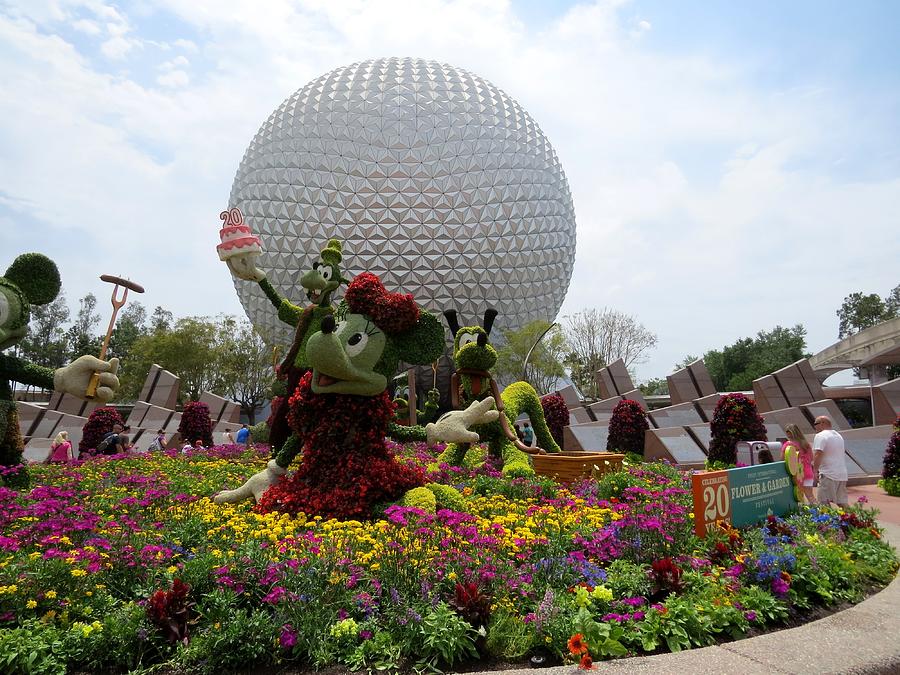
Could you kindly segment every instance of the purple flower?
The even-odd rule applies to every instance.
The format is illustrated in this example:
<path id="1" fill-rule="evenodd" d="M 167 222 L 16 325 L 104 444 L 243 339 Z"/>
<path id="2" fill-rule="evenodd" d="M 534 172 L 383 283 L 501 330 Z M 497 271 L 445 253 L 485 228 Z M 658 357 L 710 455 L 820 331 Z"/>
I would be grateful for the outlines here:
<path id="1" fill-rule="evenodd" d="M 756 612 L 751 610 L 752 611 L 746 611 L 744 615 L 747 621 L 751 622 L 755 622 L 757 620 L 757 616 Z"/>
<path id="2" fill-rule="evenodd" d="M 279 639 L 280 644 L 285 651 L 291 649 L 297 644 L 297 635 L 291 624 L 285 624 L 282 628 L 282 632 Z"/>

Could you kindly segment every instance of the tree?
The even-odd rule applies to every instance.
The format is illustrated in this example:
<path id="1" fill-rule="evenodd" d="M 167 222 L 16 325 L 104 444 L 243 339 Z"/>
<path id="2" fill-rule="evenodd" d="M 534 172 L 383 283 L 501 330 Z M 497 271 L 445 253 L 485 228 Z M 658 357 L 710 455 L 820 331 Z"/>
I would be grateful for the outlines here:
<path id="1" fill-rule="evenodd" d="M 549 392 L 557 380 L 566 374 L 562 362 L 566 349 L 565 340 L 559 326 L 543 320 L 537 320 L 529 323 L 518 330 L 504 330 L 503 335 L 505 344 L 499 348 L 496 369 L 496 377 L 501 384 L 505 385 L 522 379 L 524 363 L 529 351 L 534 346 L 524 375 L 526 380 L 540 394 Z M 539 343 L 534 343 L 543 335 Z"/>
<path id="2" fill-rule="evenodd" d="M 740 393 L 731 393 L 720 398 L 715 408 L 713 418 L 710 425 L 711 438 L 708 455 L 708 463 L 732 465 L 736 464 L 736 445 L 738 441 L 767 441 L 766 428 L 753 400 Z"/>
<path id="3" fill-rule="evenodd" d="M 845 298 L 840 309 L 836 312 L 839 319 L 839 327 L 838 338 L 842 339 L 893 317 L 887 315 L 886 303 L 875 293 L 866 295 L 856 291 Z"/>
<path id="4" fill-rule="evenodd" d="M 172 312 L 165 309 L 158 305 L 154 310 L 150 320 L 150 330 L 153 332 L 164 332 L 170 330 L 174 322 L 174 318 Z"/>
<path id="5" fill-rule="evenodd" d="M 836 313 L 839 319 L 839 328 L 838 337 L 842 339 L 865 329 L 900 316 L 900 285 L 896 285 L 884 299 L 874 293 L 866 295 L 859 292 L 853 293 L 845 298 L 840 309 Z M 900 376 L 900 363 L 887 367 L 887 376 L 889 380 Z M 853 370 L 859 377 L 859 369 Z"/>
<path id="6" fill-rule="evenodd" d="M 222 361 L 220 370 L 222 393 L 241 405 L 242 410 L 247 416 L 251 425 L 256 423 L 255 413 L 267 397 L 269 386 L 274 375 L 271 353 L 263 340 L 247 320 L 238 321 L 233 317 L 222 317 L 220 334 L 219 356 Z"/>
<path id="7" fill-rule="evenodd" d="M 69 310 L 62 290 L 54 301 L 45 305 L 31 305 L 31 318 L 28 328 L 27 336 L 19 343 L 18 351 L 22 358 L 37 365 L 53 368 L 58 368 L 66 365 L 69 360 L 66 347 L 66 340 L 63 326 L 69 319 Z"/>
<path id="8" fill-rule="evenodd" d="M 805 328 L 799 324 L 789 329 L 777 326 L 769 332 L 760 331 L 755 338 L 744 338 L 721 350 L 711 350 L 704 355 L 703 359 L 709 373 L 718 391 L 746 391 L 751 389 L 753 380 L 766 375 L 808 356 L 805 352 Z"/>
<path id="9" fill-rule="evenodd" d="M 181 397 L 197 400 L 202 391 L 215 391 L 221 380 L 218 336 L 220 328 L 218 323 L 204 317 L 186 317 L 176 321 L 170 330 L 155 331 L 137 338 L 130 348 L 128 376 L 123 378 L 120 393 L 122 399 L 135 399 L 151 366 L 155 363 L 181 378 Z"/>
<path id="10" fill-rule="evenodd" d="M 100 314 L 96 312 L 97 304 L 97 298 L 93 293 L 89 293 L 79 300 L 79 309 L 75 320 L 66 333 L 68 344 L 69 359 L 74 359 L 85 354 L 98 355 L 103 341 L 97 334 L 97 328 L 100 321 Z"/>
<path id="11" fill-rule="evenodd" d="M 668 395 L 668 381 L 664 378 L 652 378 L 638 387 L 644 396 Z"/>
<path id="12" fill-rule="evenodd" d="M 599 393 L 594 375 L 597 370 L 621 358 L 627 368 L 634 363 L 639 363 L 646 352 L 657 345 L 657 336 L 642 325 L 635 317 L 613 309 L 605 308 L 600 310 L 588 309 L 564 318 L 565 324 L 564 335 L 570 351 L 564 363 L 570 368 L 572 379 L 585 395 L 596 397 Z"/>

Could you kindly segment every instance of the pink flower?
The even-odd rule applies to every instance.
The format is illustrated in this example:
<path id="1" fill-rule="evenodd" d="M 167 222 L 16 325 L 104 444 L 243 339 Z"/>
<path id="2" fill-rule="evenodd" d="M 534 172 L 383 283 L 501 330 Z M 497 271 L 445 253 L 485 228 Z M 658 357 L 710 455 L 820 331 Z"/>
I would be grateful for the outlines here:
<path id="1" fill-rule="evenodd" d="M 292 649 L 297 644 L 297 634 L 290 624 L 283 625 L 281 634 L 279 640 L 279 642 L 283 649 L 288 650 Z"/>

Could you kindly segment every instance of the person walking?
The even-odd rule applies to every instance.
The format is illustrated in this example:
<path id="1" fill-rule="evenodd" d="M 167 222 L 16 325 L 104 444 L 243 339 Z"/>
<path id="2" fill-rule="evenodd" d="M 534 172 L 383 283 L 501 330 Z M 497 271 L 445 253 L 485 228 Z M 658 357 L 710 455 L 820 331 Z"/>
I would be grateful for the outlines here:
<path id="1" fill-rule="evenodd" d="M 159 452 L 166 449 L 167 446 L 166 441 L 166 435 L 164 429 L 157 429 L 156 435 L 149 448 L 147 452 Z"/>
<path id="2" fill-rule="evenodd" d="M 782 450 L 782 457 L 790 449 L 796 452 L 801 466 L 801 473 L 799 477 L 800 488 L 806 503 L 813 504 L 815 500 L 813 488 L 815 480 L 815 473 L 813 463 L 813 451 L 812 447 L 799 427 L 795 424 L 789 424 L 784 429 L 788 440 L 783 443 Z"/>
<path id="3" fill-rule="evenodd" d="M 826 504 L 831 502 L 844 507 L 848 506 L 847 489 L 848 475 L 845 458 L 845 449 L 843 437 L 832 428 L 832 420 L 826 416 L 818 416 L 813 424 L 817 432 L 813 442 L 814 468 L 819 477 L 819 483 L 817 496 L 819 503 Z"/>
<path id="4" fill-rule="evenodd" d="M 241 444 L 246 445 L 248 441 L 250 434 L 249 430 L 246 424 L 243 424 L 240 430 L 237 432 L 236 439 L 237 444 Z"/>
<path id="5" fill-rule="evenodd" d="M 534 431 L 527 420 L 523 422 L 522 437 L 523 442 L 528 446 L 532 446 L 534 441 Z"/>
<path id="6" fill-rule="evenodd" d="M 68 432 L 64 430 L 58 433 L 50 447 L 50 452 L 48 456 L 47 463 L 66 463 L 75 459 L 72 443 L 68 440 Z"/>
<path id="7" fill-rule="evenodd" d="M 231 431 L 230 428 L 226 428 L 224 434 L 224 444 L 231 445 L 235 444 L 235 440 L 234 436 Z"/>

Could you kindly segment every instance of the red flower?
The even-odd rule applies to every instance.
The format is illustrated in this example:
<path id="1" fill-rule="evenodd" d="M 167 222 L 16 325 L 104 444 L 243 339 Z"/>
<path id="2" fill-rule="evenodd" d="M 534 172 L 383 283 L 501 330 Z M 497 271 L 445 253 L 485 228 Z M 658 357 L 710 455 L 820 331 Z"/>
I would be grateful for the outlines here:
<path id="1" fill-rule="evenodd" d="M 389 334 L 402 333 L 412 328 L 419 319 L 419 310 L 412 296 L 408 294 L 391 293 L 386 290 L 378 277 L 370 272 L 365 272 L 354 278 L 344 295 L 351 312 L 369 316 L 382 331 Z"/>
<path id="2" fill-rule="evenodd" d="M 588 650 L 588 645 L 584 640 L 582 634 L 577 633 L 569 638 L 567 645 L 570 652 L 572 655 L 587 654 Z"/>
<path id="3" fill-rule="evenodd" d="M 593 663 L 592 659 L 588 653 L 585 653 L 582 657 L 579 664 L 579 669 L 585 670 L 589 670 L 593 669 Z"/>

